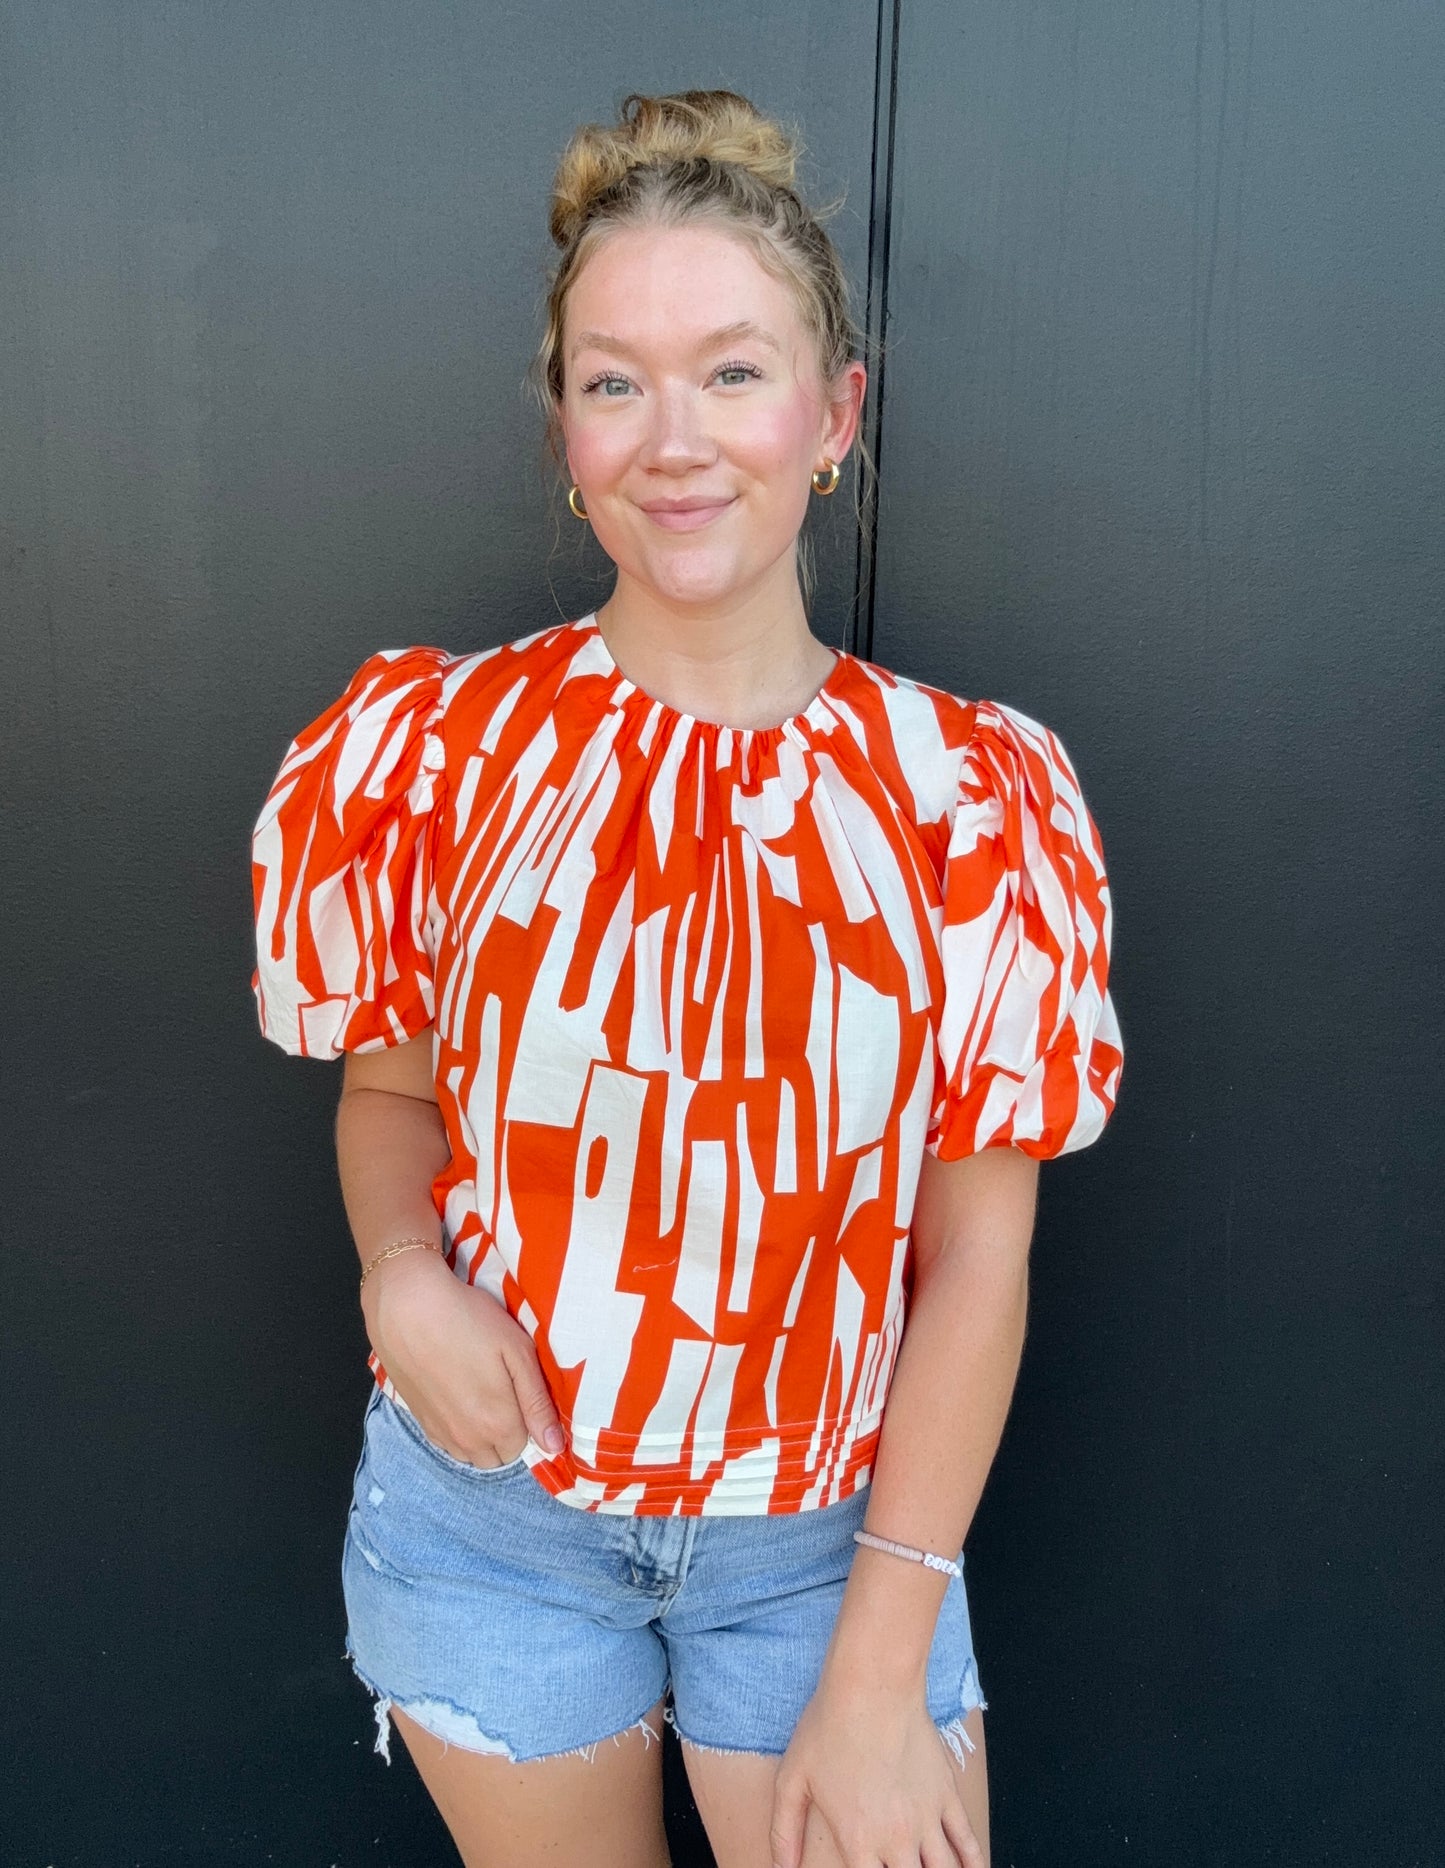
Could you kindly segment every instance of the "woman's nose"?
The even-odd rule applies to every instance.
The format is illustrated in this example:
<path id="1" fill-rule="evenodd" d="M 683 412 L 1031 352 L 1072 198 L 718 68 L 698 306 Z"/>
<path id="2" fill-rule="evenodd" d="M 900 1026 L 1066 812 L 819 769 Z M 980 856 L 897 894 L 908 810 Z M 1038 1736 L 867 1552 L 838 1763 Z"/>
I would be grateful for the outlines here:
<path id="1" fill-rule="evenodd" d="M 709 434 L 705 411 L 698 396 L 687 385 L 661 386 L 652 399 L 651 417 L 644 449 L 644 464 L 670 471 L 705 463 L 715 456 L 715 446 Z"/>

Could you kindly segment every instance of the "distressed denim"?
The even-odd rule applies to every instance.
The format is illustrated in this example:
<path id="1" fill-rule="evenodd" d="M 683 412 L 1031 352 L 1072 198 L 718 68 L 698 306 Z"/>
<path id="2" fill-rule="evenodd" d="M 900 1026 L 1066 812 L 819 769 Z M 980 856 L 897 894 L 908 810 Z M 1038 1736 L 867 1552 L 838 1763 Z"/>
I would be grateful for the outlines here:
<path id="1" fill-rule="evenodd" d="M 491 1470 L 467 1466 L 430 1442 L 413 1416 L 377 1390 L 368 1403 L 343 1558 L 349 1657 L 376 1700 L 377 1750 L 389 1759 L 389 1710 L 394 1703 L 427 1730 L 458 1747 L 523 1761 L 566 1752 L 594 1756 L 597 1745 L 638 1725 L 656 1738 L 644 1716 L 659 1701 L 684 1745 L 781 1755 L 817 1685 L 867 1507 L 867 1486 L 830 1505 L 798 1513 L 745 1516 L 630 1516 L 589 1512 L 556 1500 L 532 1475 L 524 1455 Z M 926 1704 L 941 1738 L 962 1764 L 973 1747 L 962 1720 L 982 1699 L 963 1580 L 949 1578 L 927 1665 Z"/>

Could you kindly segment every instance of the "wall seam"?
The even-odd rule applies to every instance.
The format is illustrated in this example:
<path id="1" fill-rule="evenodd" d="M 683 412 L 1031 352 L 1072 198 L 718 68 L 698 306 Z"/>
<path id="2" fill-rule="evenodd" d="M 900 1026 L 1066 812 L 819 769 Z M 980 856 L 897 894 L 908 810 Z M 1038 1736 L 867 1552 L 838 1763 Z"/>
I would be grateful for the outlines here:
<path id="1" fill-rule="evenodd" d="M 861 430 L 881 481 L 884 383 L 893 202 L 898 63 L 902 0 L 879 0 L 875 60 L 875 91 L 871 172 L 867 287 L 864 325 L 869 379 L 861 419 Z M 878 485 L 874 487 L 858 528 L 852 652 L 872 659 L 877 566 Z"/>

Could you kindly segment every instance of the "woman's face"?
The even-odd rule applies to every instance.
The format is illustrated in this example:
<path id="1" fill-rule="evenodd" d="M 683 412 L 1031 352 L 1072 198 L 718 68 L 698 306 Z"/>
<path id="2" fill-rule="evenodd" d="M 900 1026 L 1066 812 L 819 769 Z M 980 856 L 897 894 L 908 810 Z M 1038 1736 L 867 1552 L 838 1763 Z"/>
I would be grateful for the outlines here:
<path id="1" fill-rule="evenodd" d="M 850 363 L 829 397 L 790 289 L 761 266 L 745 244 L 712 227 L 619 229 L 591 255 L 571 285 L 564 316 L 564 397 L 560 412 L 568 463 L 599 542 L 620 571 L 672 605 L 705 606 L 755 594 L 782 577 L 796 590 L 794 546 L 811 495 L 811 472 L 844 459 L 854 437 L 866 376 L 862 363 Z"/>

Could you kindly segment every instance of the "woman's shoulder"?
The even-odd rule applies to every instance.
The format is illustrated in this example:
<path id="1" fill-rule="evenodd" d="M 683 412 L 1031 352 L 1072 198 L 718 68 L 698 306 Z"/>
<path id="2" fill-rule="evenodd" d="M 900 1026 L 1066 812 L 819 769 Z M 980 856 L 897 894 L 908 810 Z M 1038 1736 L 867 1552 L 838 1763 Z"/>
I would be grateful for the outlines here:
<path id="1" fill-rule="evenodd" d="M 958 786 L 960 772 L 974 735 L 980 707 L 988 706 L 961 694 L 854 653 L 848 657 L 850 679 L 838 690 L 836 709 L 871 767 L 907 792 L 918 824 L 936 823 L 947 816 Z"/>
<path id="2" fill-rule="evenodd" d="M 605 662 L 596 655 L 592 634 L 572 621 L 561 621 L 492 646 L 449 656 L 441 677 L 441 700 L 448 719 L 464 715 L 465 737 L 472 740 L 474 728 L 485 734 L 488 721 L 498 728 L 526 696 L 530 710 L 548 710 L 561 684 L 574 674 L 605 673 Z"/>
<path id="3" fill-rule="evenodd" d="M 1001 774 L 1010 766 L 1023 775 L 1048 769 L 1073 779 L 1072 764 L 1057 732 L 1019 706 L 994 698 L 970 696 L 855 655 L 851 657 L 863 699 L 855 710 L 866 715 L 869 699 L 901 756 L 935 774 L 937 784 L 947 790 L 957 786 L 969 766 Z"/>
<path id="4" fill-rule="evenodd" d="M 424 772 L 444 786 L 454 756 L 493 750 L 507 718 L 523 693 L 546 691 L 551 684 L 538 678 L 576 654 L 576 636 L 566 625 L 556 625 L 489 648 L 460 653 L 430 644 L 380 648 L 367 655 L 319 714 L 296 733 L 274 783 L 268 809 L 289 795 L 302 769 L 309 769 L 326 788 L 331 808 L 339 814 L 343 800 L 358 809 L 376 805 Z M 435 802 L 435 782 L 428 792 Z"/>

